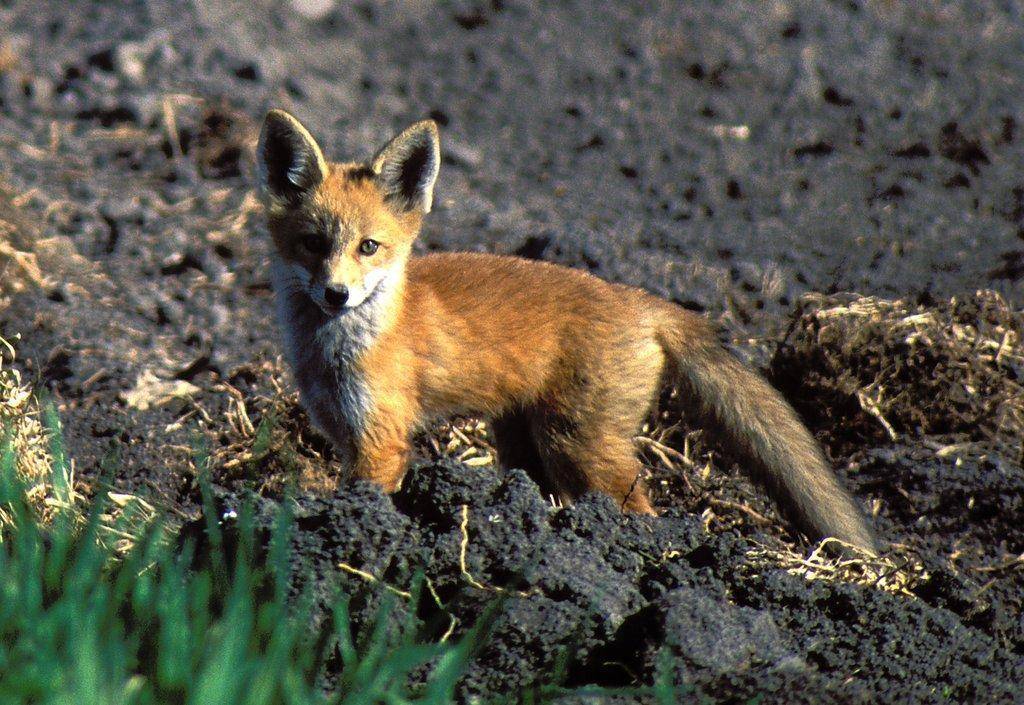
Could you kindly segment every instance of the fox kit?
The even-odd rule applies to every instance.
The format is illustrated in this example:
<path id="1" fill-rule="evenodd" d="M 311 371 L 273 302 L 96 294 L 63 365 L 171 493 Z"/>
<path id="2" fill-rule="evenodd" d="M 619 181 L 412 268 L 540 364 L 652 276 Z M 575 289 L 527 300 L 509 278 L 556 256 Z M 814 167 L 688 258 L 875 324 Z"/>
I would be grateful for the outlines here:
<path id="1" fill-rule="evenodd" d="M 818 445 L 791 408 L 769 384 L 722 349 L 706 319 L 635 288 L 609 283 L 578 270 L 513 257 L 463 253 L 411 256 L 412 245 L 430 208 L 440 161 L 438 131 L 433 121 L 418 122 L 391 140 L 366 163 L 328 163 L 310 133 L 290 114 L 275 109 L 266 116 L 257 149 L 259 183 L 273 243 L 272 278 L 284 344 L 306 407 L 315 424 L 333 441 L 357 477 L 374 481 L 390 492 L 397 489 L 406 470 L 412 432 L 438 416 L 475 413 L 491 418 L 501 463 L 526 469 L 545 491 L 567 501 L 591 489 L 605 492 L 632 512 L 652 513 L 632 439 L 665 382 L 675 383 L 744 456 L 805 530 L 873 550 L 873 537 L 858 509 L 829 468 Z"/>

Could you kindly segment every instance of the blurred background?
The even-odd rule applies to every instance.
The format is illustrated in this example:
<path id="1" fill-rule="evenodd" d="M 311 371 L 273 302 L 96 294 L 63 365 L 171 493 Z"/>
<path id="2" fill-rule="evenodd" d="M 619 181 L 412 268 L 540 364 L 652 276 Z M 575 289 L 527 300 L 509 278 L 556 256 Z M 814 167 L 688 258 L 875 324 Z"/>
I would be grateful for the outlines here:
<path id="1" fill-rule="evenodd" d="M 81 462 L 98 457 L 105 439 L 142 424 L 134 439 L 150 438 L 159 422 L 181 429 L 177 414 L 139 420 L 146 402 L 132 393 L 214 383 L 239 366 L 279 355 L 266 267 L 267 242 L 252 188 L 252 150 L 265 109 L 284 106 L 306 123 L 333 159 L 364 159 L 397 130 L 427 116 L 440 124 L 444 159 L 435 204 L 419 243 L 420 250 L 484 250 L 556 261 L 650 290 L 716 319 L 740 354 L 763 361 L 772 348 L 748 342 L 779 339 L 804 292 L 854 291 L 926 304 L 990 287 L 1019 303 L 1024 272 L 1024 105 L 1024 27 L 1017 2 L 659 2 L 391 1 L 6 2 L 0 3 L 0 217 L 5 224 L 6 252 L 0 252 L 0 335 L 21 334 L 21 363 L 57 397 Z"/>
<path id="2" fill-rule="evenodd" d="M 304 120 L 334 158 L 362 158 L 398 128 L 429 115 L 441 124 L 445 159 L 435 213 L 426 225 L 423 247 L 514 252 L 591 269 L 604 277 L 642 286 L 692 307 L 722 315 L 736 333 L 760 333 L 804 291 L 838 289 L 895 296 L 946 295 L 985 286 L 1016 295 L 1024 268 L 1024 163 L 1019 146 L 1024 72 L 1024 27 L 1017 2 L 563 2 L 481 1 L 333 2 L 329 0 L 154 2 L 3 2 L 0 11 L 0 173 L 18 194 L 39 189 L 40 225 L 67 233 L 80 254 L 107 267 L 136 269 L 173 251 L 202 262 L 208 245 L 197 230 L 169 233 L 147 207 L 197 197 L 196 215 L 211 191 L 249 187 L 251 139 L 265 108 L 282 105 Z M 51 203 L 74 200 L 73 214 Z"/>

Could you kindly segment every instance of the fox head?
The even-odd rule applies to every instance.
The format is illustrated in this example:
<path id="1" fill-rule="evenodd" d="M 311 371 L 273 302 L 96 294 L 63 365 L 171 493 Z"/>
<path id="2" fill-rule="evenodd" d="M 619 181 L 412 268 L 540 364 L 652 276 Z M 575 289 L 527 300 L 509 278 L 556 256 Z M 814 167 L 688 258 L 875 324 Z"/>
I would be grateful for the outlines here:
<path id="1" fill-rule="evenodd" d="M 383 296 L 401 280 L 413 243 L 419 232 L 423 216 L 431 210 L 433 188 L 440 165 L 438 130 L 433 120 L 415 123 L 388 142 L 366 163 L 328 163 L 318 144 L 298 120 L 283 110 L 271 110 L 265 119 L 257 147 L 259 189 L 266 211 L 275 254 L 275 286 L 287 289 L 287 294 L 304 293 L 329 317 L 341 316 Z"/>

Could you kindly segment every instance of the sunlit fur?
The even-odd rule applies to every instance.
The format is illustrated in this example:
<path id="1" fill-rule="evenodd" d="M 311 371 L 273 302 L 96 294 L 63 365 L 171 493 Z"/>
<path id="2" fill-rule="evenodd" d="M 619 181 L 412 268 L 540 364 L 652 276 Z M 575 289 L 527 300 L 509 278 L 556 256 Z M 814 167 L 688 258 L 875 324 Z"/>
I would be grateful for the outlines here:
<path id="1" fill-rule="evenodd" d="M 501 463 L 527 469 L 545 491 L 567 502 L 589 490 L 605 491 L 629 511 L 652 513 L 632 440 L 665 381 L 674 382 L 705 417 L 747 461 L 805 530 L 869 548 L 875 543 L 858 508 L 830 470 L 819 447 L 788 404 L 769 384 L 722 349 L 706 319 L 637 289 L 603 281 L 583 271 L 510 257 L 464 253 L 409 257 L 430 201 L 437 162 L 436 127 L 420 122 L 394 139 L 367 164 L 329 164 L 318 181 L 302 168 L 319 163 L 319 149 L 308 134 L 291 129 L 293 117 L 271 113 L 261 141 L 262 190 L 273 244 L 272 271 L 285 349 L 312 420 L 334 441 L 357 477 L 373 480 L 391 492 L 399 486 L 409 458 L 411 433 L 432 418 L 471 413 L 491 418 Z M 348 307 L 334 311 L 323 298 L 325 285 L 346 285 L 351 293 Z M 328 243 L 315 254 L 301 244 L 310 233 L 322 235 Z M 359 243 L 368 237 L 381 244 L 374 256 L 359 254 Z M 296 193 L 288 169 L 300 168 L 294 182 L 315 184 Z"/>
<path id="2" fill-rule="evenodd" d="M 304 404 L 316 423 L 347 452 L 351 453 L 352 432 L 365 429 L 371 404 L 370 392 L 356 361 L 393 317 L 396 297 L 401 295 L 411 242 L 406 233 L 409 221 L 419 219 L 387 211 L 375 186 L 366 178 L 352 178 L 348 174 L 360 171 L 357 165 L 333 165 L 327 178 L 300 208 L 270 215 L 269 221 L 274 243 L 271 268 L 279 324 L 284 335 L 286 356 L 295 371 Z M 342 310 L 334 310 L 325 300 L 324 292 L 327 285 L 348 287 L 349 298 Z M 318 233 L 330 243 L 326 252 L 319 255 L 303 247 L 301 238 Z M 358 254 L 359 243 L 370 237 L 380 245 L 372 257 Z"/>

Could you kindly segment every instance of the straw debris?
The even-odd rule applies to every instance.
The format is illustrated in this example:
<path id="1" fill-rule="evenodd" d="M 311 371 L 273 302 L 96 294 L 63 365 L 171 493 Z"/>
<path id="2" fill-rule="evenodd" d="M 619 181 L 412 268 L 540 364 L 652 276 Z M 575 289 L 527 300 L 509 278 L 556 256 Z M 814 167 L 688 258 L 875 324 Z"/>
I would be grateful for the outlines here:
<path id="1" fill-rule="evenodd" d="M 12 343 L 0 336 L 0 437 L 5 445 L 9 442 L 14 454 L 16 472 L 26 484 L 27 495 L 30 502 L 41 514 L 47 513 L 48 499 L 53 499 L 54 495 L 51 479 L 51 469 L 53 462 L 50 451 L 50 438 L 42 419 L 39 404 L 29 385 L 24 382 L 19 371 L 12 366 L 15 358 L 15 349 Z M 0 523 L 6 522 L 7 518 L 0 507 Z"/>
<path id="2" fill-rule="evenodd" d="M 914 587 L 926 581 L 930 577 L 919 558 L 910 551 L 898 547 L 877 556 L 834 538 L 826 538 L 814 546 L 806 556 L 785 545 L 772 546 L 754 541 L 755 547 L 747 551 L 748 568 L 756 572 L 780 568 L 809 581 L 821 580 L 854 583 L 862 586 L 908 597 L 915 598 Z M 837 545 L 841 547 L 840 551 L 830 550 Z"/>
<path id="3" fill-rule="evenodd" d="M 1020 460 L 1024 423 L 1024 312 L 1013 309 L 999 293 L 981 289 L 973 294 L 927 305 L 848 294 L 829 296 L 814 294 L 803 296 L 790 332 L 771 362 L 770 377 L 797 406 L 811 425 L 832 431 L 832 449 L 841 451 L 868 441 L 890 441 L 902 436 L 957 434 L 959 441 L 981 442 Z"/>

